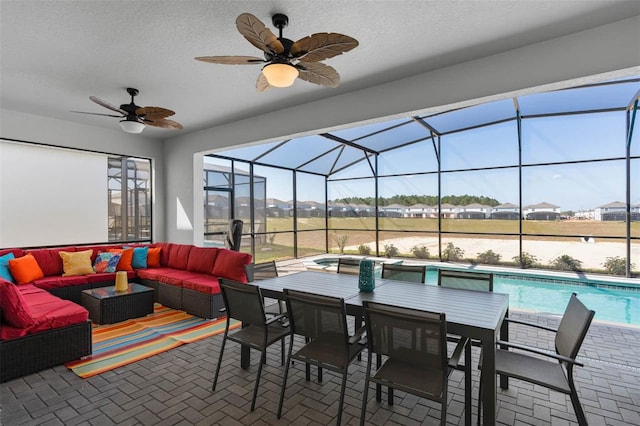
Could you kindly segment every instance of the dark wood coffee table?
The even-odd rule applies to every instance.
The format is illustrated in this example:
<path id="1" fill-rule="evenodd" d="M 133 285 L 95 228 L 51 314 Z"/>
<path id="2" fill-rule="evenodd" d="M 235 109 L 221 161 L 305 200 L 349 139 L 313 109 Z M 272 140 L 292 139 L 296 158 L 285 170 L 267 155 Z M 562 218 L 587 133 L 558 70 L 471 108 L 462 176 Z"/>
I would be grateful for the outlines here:
<path id="1" fill-rule="evenodd" d="M 109 324 L 118 322 L 133 318 L 142 317 L 153 312 L 154 306 L 154 289 L 135 283 L 128 283 L 128 291 L 120 292 L 115 292 L 115 286 L 102 287 L 93 289 L 83 290 L 81 294 L 81 305 L 89 311 L 89 316 L 92 321 L 99 324 Z"/>

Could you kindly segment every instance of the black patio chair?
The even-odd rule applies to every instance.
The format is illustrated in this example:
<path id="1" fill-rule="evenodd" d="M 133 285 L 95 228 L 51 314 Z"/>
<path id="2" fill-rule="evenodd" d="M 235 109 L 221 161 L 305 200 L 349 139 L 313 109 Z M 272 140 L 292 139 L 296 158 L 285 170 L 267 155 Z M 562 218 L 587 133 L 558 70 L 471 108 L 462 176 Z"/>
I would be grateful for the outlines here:
<path id="1" fill-rule="evenodd" d="M 453 369 L 458 366 L 459 359 L 467 344 L 467 339 L 460 339 L 451 357 L 447 355 L 446 317 L 444 313 L 430 312 L 365 301 L 363 305 L 367 338 L 368 356 L 360 424 L 365 425 L 366 409 L 370 382 L 382 385 L 441 403 L 441 425 L 446 425 L 448 378 Z M 371 375 L 373 354 L 385 356 L 386 360 L 382 364 L 378 363 L 375 373 Z M 470 398 L 466 401 L 466 410 L 470 409 L 471 403 Z M 470 375 L 470 368 L 464 373 Z"/>
<path id="2" fill-rule="evenodd" d="M 293 360 L 327 369 L 342 375 L 341 387 L 337 419 L 337 426 L 341 423 L 348 369 L 349 365 L 365 347 L 362 339 L 365 329 L 361 328 L 351 337 L 348 332 L 347 327 L 346 311 L 344 300 L 340 298 L 318 295 L 310 293 L 284 289 L 285 298 L 291 329 L 290 342 L 277 415 L 279 419 L 281 416 L 289 370 Z M 293 353 L 294 338 L 296 335 L 305 337 L 305 344 Z M 310 375 L 307 369 L 306 380 L 310 380 Z"/>
<path id="3" fill-rule="evenodd" d="M 384 263 L 382 265 L 382 271 L 381 278 L 387 279 L 423 283 L 425 282 L 426 267 L 422 265 L 408 265 Z"/>
<path id="4" fill-rule="evenodd" d="M 493 274 L 489 273 L 470 271 L 459 271 L 443 269 L 438 269 L 438 285 L 445 287 L 455 288 L 469 290 L 486 291 L 493 292 Z"/>
<path id="5" fill-rule="evenodd" d="M 278 274 L 276 262 L 274 260 L 255 264 L 252 263 L 244 266 L 248 281 L 250 282 L 259 281 L 265 279 L 278 277 Z M 283 300 L 272 303 L 274 299 L 267 299 L 271 302 L 265 305 L 265 312 L 268 314 L 280 314 L 287 311 Z"/>
<path id="6" fill-rule="evenodd" d="M 358 275 L 359 271 L 360 259 L 357 258 L 341 257 L 338 260 L 337 273 L 341 274 L 345 274 Z"/>
<path id="7" fill-rule="evenodd" d="M 511 342 L 497 341 L 498 347 L 496 351 L 496 373 L 502 375 L 522 380 L 569 395 L 578 421 L 579 426 L 587 425 L 587 420 L 579 400 L 573 377 L 573 366 L 584 366 L 576 358 L 595 314 L 594 310 L 589 310 L 577 297 L 573 292 L 557 329 L 533 323 L 506 318 L 509 322 L 545 330 L 555 333 L 555 353 L 533 347 Z M 478 408 L 478 424 L 480 423 L 482 392 L 482 386 L 480 386 Z M 502 348 L 511 348 L 517 350 L 508 350 Z M 539 356 L 547 357 L 551 359 L 544 359 Z M 482 385 L 482 376 L 480 381 Z"/>
<path id="8" fill-rule="evenodd" d="M 252 412 L 254 409 L 263 366 L 266 362 L 266 350 L 272 344 L 285 338 L 290 332 L 290 328 L 283 324 L 287 314 L 283 314 L 267 319 L 264 309 L 263 300 L 259 287 L 234 281 L 229 279 L 219 278 L 219 282 L 223 297 L 226 314 L 226 325 L 213 384 L 212 391 L 215 391 L 223 357 L 226 341 L 230 340 L 261 352 L 261 357 L 256 378 L 251 407 Z M 242 327 L 230 334 L 229 329 L 231 319 L 242 321 Z M 281 355 L 284 364 L 284 349 Z"/>

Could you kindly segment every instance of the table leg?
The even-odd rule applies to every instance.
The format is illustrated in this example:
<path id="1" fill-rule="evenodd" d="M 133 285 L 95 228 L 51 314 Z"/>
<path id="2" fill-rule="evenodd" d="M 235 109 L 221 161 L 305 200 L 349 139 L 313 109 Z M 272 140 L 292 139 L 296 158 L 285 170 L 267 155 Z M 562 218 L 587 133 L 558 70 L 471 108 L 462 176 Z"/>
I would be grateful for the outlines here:
<path id="1" fill-rule="evenodd" d="M 482 341 L 482 400 L 483 425 L 495 425 L 496 403 L 496 395 L 497 391 L 496 382 L 496 368 L 495 364 L 496 354 L 496 347 L 494 339 L 486 339 Z"/>
<path id="2" fill-rule="evenodd" d="M 509 321 L 503 321 L 500 331 L 500 340 L 507 342 L 509 341 Z M 500 379 L 500 389 L 508 389 L 509 377 L 501 374 Z M 507 350 L 509 349 L 505 346 L 500 348 Z M 504 318 L 508 317 L 508 310 L 507 312 Z"/>

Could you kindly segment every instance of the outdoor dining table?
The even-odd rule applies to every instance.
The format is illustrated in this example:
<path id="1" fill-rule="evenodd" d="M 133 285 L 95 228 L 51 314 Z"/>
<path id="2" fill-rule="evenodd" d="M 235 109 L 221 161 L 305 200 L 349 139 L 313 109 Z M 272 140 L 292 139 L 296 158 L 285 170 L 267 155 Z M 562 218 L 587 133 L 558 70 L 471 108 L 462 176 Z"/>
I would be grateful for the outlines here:
<path id="1" fill-rule="evenodd" d="M 445 313 L 448 333 L 473 339 L 481 342 L 482 349 L 483 405 L 483 424 L 490 425 L 495 424 L 497 386 L 495 378 L 496 374 L 495 366 L 496 340 L 508 340 L 508 324 L 504 319 L 508 314 L 509 300 L 506 294 L 455 289 L 426 284 L 382 279 L 377 279 L 375 290 L 371 292 L 359 292 L 358 275 L 353 275 L 306 271 L 264 280 L 253 283 L 259 286 L 264 297 L 282 299 L 284 288 L 343 298 L 349 315 L 362 316 L 362 301 L 370 301 L 410 308 Z M 243 368 L 248 368 L 248 351 L 243 351 L 242 362 Z M 506 388 L 508 384 L 506 378 L 501 378 L 501 387 Z M 472 407 L 466 407 L 468 420 Z"/>

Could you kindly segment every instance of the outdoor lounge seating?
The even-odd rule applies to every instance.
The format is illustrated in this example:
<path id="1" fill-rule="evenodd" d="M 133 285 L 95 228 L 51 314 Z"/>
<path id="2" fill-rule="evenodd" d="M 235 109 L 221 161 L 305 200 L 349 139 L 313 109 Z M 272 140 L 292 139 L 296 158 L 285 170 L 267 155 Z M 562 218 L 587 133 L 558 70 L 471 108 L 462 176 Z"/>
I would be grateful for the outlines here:
<path id="1" fill-rule="evenodd" d="M 595 312 L 586 308 L 573 292 L 557 329 L 531 323 L 505 318 L 509 322 L 549 331 L 555 333 L 555 354 L 544 350 L 511 342 L 497 341 L 498 347 L 496 351 L 496 370 L 497 374 L 522 380 L 569 395 L 578 421 L 581 426 L 587 425 L 587 421 L 578 397 L 573 377 L 573 366 L 584 366 L 576 358 L 589 328 Z M 481 404 L 479 402 L 478 413 L 478 423 L 480 423 Z M 479 401 L 481 401 L 482 391 L 482 386 L 479 393 Z M 541 355 L 552 359 L 551 360 L 541 359 Z"/>
<path id="2" fill-rule="evenodd" d="M 277 417 L 281 418 L 282 411 L 289 372 L 292 361 L 297 360 L 307 365 L 311 364 L 321 368 L 325 368 L 342 375 L 340 397 L 336 424 L 340 426 L 349 365 L 362 351 L 365 347 L 361 340 L 365 330 L 363 326 L 351 337 L 347 330 L 346 309 L 344 299 L 285 289 L 284 293 L 291 329 L 290 343 L 282 385 Z M 301 348 L 293 352 L 294 339 L 296 335 L 304 337 L 305 343 Z M 308 369 L 306 379 L 310 379 Z"/>
<path id="3" fill-rule="evenodd" d="M 225 347 L 227 339 L 260 351 L 261 355 L 251 405 L 251 411 L 254 411 L 263 366 L 266 362 L 266 350 L 272 344 L 285 338 L 290 332 L 289 327 L 285 327 L 282 322 L 287 314 L 283 314 L 267 319 L 264 310 L 263 299 L 259 287 L 245 284 L 231 280 L 220 278 L 220 286 L 224 300 L 226 315 L 226 325 L 212 388 L 215 392 Z M 229 335 L 230 319 L 242 321 L 243 327 Z M 282 351 L 282 361 L 284 364 L 284 351 Z"/>
<path id="4" fill-rule="evenodd" d="M 360 424 L 364 426 L 369 386 L 371 382 L 397 389 L 437 402 L 441 403 L 441 426 L 446 424 L 448 378 L 453 368 L 458 365 L 458 361 L 467 343 L 467 339 L 460 339 L 450 359 L 447 354 L 446 323 L 445 313 L 428 312 L 365 301 L 363 303 L 367 336 L 368 358 Z M 382 364 L 378 363 L 376 372 L 372 375 L 373 354 L 386 356 L 386 360 Z M 470 405 L 470 399 L 467 403 L 467 411 Z"/>

